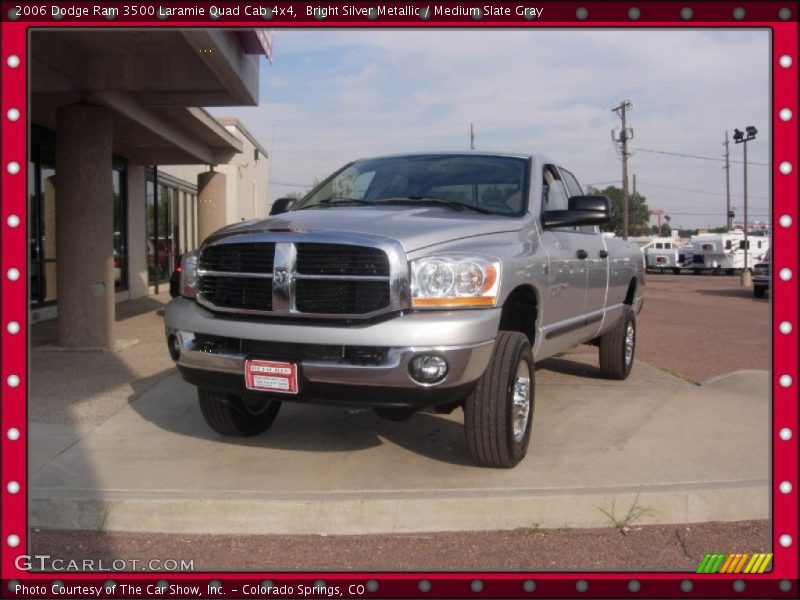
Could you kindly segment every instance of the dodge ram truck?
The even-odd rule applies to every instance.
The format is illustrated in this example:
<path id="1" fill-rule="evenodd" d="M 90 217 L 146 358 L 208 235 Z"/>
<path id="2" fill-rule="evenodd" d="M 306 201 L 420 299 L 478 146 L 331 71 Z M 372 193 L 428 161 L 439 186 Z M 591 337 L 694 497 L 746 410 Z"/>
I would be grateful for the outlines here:
<path id="1" fill-rule="evenodd" d="M 609 199 L 585 194 L 573 174 L 547 156 L 467 152 L 404 155 L 356 160 L 340 169 L 299 200 L 277 199 L 268 218 L 235 224 L 217 231 L 181 260 L 180 293 L 165 309 L 166 346 L 184 379 L 197 386 L 201 413 L 210 428 L 223 435 L 253 436 L 270 428 L 283 402 L 326 403 L 373 408 L 382 417 L 401 421 L 424 407 L 444 414 L 463 407 L 467 450 L 477 465 L 510 469 L 525 457 L 531 434 L 536 362 L 585 343 L 598 346 L 600 372 L 605 378 L 627 379 L 634 361 L 637 315 L 642 308 L 645 272 L 644 257 L 635 244 L 602 235 L 598 227 L 610 221 Z"/>

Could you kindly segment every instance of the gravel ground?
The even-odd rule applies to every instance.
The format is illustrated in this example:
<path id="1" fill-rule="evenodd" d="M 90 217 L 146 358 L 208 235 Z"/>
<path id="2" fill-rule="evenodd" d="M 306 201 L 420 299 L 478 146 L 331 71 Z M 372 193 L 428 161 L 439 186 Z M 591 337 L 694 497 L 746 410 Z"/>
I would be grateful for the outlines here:
<path id="1" fill-rule="evenodd" d="M 55 558 L 103 559 L 106 564 L 117 558 L 137 559 L 143 562 L 153 559 L 194 560 L 195 571 L 226 571 L 230 570 L 259 571 L 302 570 L 321 571 L 430 571 L 443 570 L 552 571 L 556 570 L 695 571 L 706 552 L 769 552 L 769 526 L 766 521 L 748 522 L 632 527 L 625 535 L 617 528 L 578 530 L 545 530 L 521 529 L 509 531 L 353 536 L 248 536 L 128 534 L 78 531 L 73 532 L 42 530 L 32 533 L 32 554 L 48 554 Z"/>
<path id="2" fill-rule="evenodd" d="M 690 380 L 698 382 L 733 371 L 752 369 L 767 370 L 771 368 L 771 306 L 769 298 L 755 298 L 751 287 L 741 287 L 739 276 L 671 275 L 657 275 L 647 274 L 644 307 L 638 321 L 636 358 Z"/>

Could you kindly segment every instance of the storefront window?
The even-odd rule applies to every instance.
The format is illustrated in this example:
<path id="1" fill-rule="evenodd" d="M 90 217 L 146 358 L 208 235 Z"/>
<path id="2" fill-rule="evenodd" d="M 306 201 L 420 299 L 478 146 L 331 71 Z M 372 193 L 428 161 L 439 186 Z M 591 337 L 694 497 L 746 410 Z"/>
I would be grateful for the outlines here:
<path id="1" fill-rule="evenodd" d="M 121 165 L 115 165 L 112 173 L 113 181 L 114 205 L 114 257 L 113 264 L 115 287 L 116 291 L 127 289 L 128 275 L 128 253 L 127 230 L 127 180 L 125 168 Z"/>
<path id="2" fill-rule="evenodd" d="M 175 187 L 159 182 L 156 186 L 154 181 L 156 170 L 152 168 L 148 170 L 146 190 L 147 196 L 147 249 L 149 281 L 151 285 L 157 283 L 167 283 L 174 269 L 179 252 L 178 246 L 179 242 L 178 196 L 179 190 Z"/>

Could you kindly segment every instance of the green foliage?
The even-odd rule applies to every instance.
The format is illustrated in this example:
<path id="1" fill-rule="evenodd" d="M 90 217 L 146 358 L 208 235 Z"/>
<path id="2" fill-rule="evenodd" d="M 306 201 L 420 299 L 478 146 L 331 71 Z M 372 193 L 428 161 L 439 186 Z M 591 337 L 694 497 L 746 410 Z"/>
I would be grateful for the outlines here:
<path id="1" fill-rule="evenodd" d="M 669 224 L 662 222 L 660 235 L 664 237 L 670 237 L 672 229 Z M 653 224 L 650 228 L 650 232 L 654 235 L 659 235 L 659 228 L 657 224 Z"/>
<path id="2" fill-rule="evenodd" d="M 629 236 L 638 236 L 645 235 L 649 230 L 649 208 L 646 203 L 646 199 L 642 194 L 629 192 L 629 223 L 628 232 Z M 587 188 L 587 193 L 603 195 L 609 198 L 611 202 L 611 221 L 604 227 L 604 231 L 613 231 L 617 236 L 621 236 L 623 232 L 623 189 L 613 186 L 609 186 L 601 190 L 591 187 Z"/>

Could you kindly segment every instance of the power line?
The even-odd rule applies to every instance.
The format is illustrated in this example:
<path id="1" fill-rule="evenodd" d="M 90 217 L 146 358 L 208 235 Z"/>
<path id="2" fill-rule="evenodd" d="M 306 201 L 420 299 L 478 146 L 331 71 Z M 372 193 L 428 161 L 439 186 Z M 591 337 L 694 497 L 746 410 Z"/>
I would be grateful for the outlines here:
<path id="1" fill-rule="evenodd" d="M 703 156 L 672 152 L 651 149 L 641 148 L 636 148 L 636 152 L 646 152 L 674 156 L 720 162 L 726 162 L 726 158 L 719 158 Z M 748 161 L 748 165 L 770 166 L 768 163 L 760 163 Z M 730 162 L 742 164 L 742 161 L 730 160 Z"/>
<path id="2" fill-rule="evenodd" d="M 661 188 L 687 192 L 718 196 L 727 195 L 723 192 L 714 192 L 702 190 L 683 188 L 678 187 L 659 184 L 650 183 L 646 183 L 645 186 L 648 186 Z M 749 197 L 763 200 L 769 200 L 769 197 L 751 196 Z M 639 186 L 642 187 L 641 181 Z"/>

